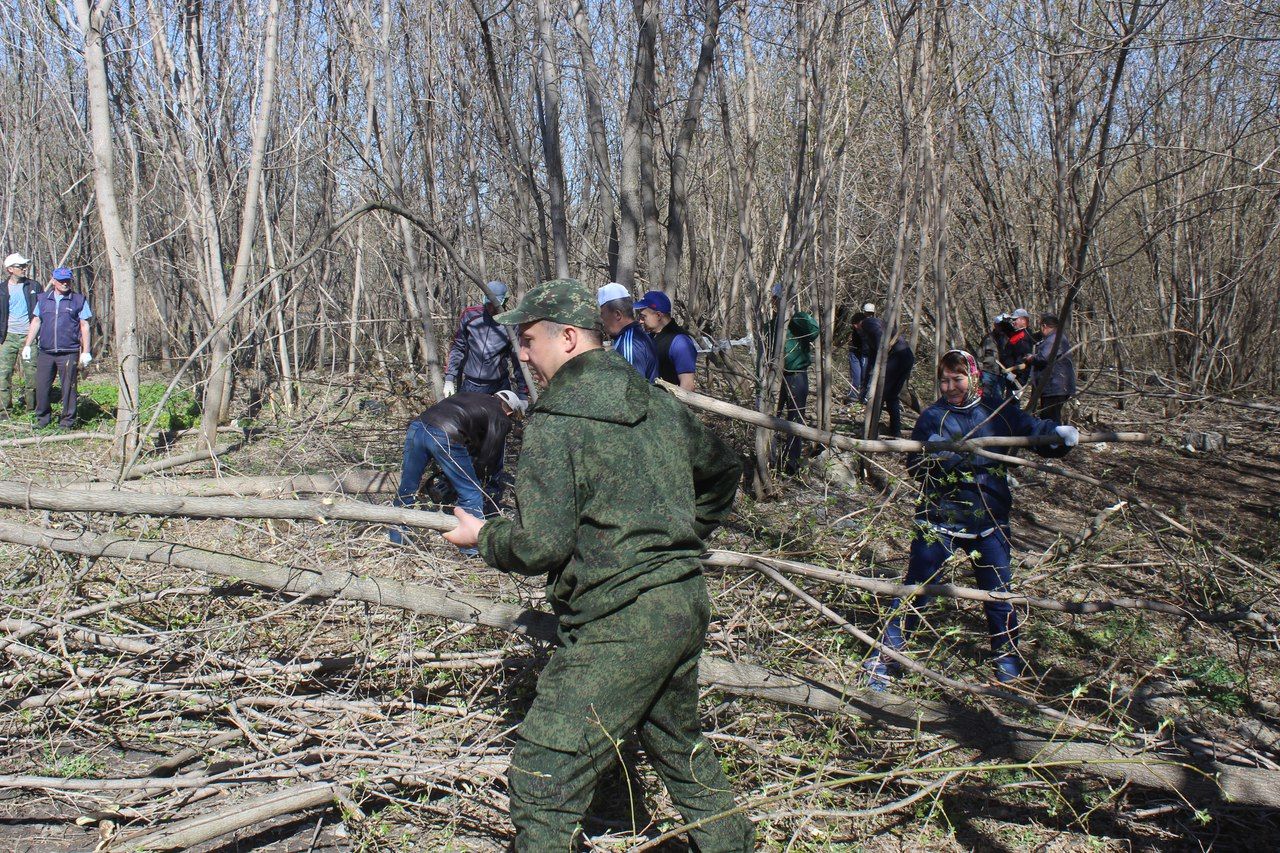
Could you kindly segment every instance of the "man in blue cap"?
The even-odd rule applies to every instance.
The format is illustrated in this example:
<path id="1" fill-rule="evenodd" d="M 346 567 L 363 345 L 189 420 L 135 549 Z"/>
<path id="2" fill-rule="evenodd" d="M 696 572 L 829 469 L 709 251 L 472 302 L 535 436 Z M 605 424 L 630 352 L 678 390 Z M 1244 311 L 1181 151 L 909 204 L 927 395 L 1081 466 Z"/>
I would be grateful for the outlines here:
<path id="1" fill-rule="evenodd" d="M 486 285 L 489 295 L 483 304 L 467 307 L 461 313 L 447 362 L 441 397 L 449 397 L 457 391 L 491 394 L 512 388 L 511 374 L 514 373 L 516 390 L 521 399 L 528 399 L 528 389 L 518 362 L 518 353 L 507 328 L 494 320 L 494 313 L 506 302 L 508 286 L 500 281 L 491 281 Z"/>
<path id="2" fill-rule="evenodd" d="M 650 333 L 658 360 L 658 377 L 674 384 L 685 390 L 694 392 L 697 350 L 692 337 L 671 318 L 671 303 L 669 297 L 661 291 L 648 291 L 634 306 L 645 329 Z"/>
<path id="3" fill-rule="evenodd" d="M 65 267 L 59 267 L 51 274 L 50 289 L 38 296 L 22 353 L 23 360 L 30 360 L 32 343 L 38 340 L 38 353 L 36 361 L 36 413 L 38 427 L 48 426 L 51 420 L 51 393 L 54 375 L 57 374 L 62 393 L 61 427 L 67 429 L 74 427 L 77 404 L 77 368 L 86 366 L 93 360 L 89 350 L 89 321 L 93 316 L 85 295 L 72 291 L 73 272 Z"/>

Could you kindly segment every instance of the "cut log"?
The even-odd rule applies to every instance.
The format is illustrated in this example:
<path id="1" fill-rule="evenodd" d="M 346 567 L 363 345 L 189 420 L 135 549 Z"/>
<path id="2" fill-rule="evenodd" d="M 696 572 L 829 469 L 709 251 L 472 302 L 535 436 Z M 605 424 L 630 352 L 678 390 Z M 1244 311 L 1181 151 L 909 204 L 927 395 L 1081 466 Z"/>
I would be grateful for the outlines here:
<path id="1" fill-rule="evenodd" d="M 340 473 L 208 478 L 168 478 L 124 483 L 98 482 L 73 483 L 73 487 L 91 491 L 114 491 L 187 495 L 194 496 L 271 496 L 321 494 L 357 495 L 394 493 L 398 490 L 399 473 L 357 468 Z"/>
<path id="2" fill-rule="evenodd" d="M 22 508 L 70 512 L 98 512 L 203 518 L 258 518 L 362 521 L 442 531 L 452 530 L 457 523 L 453 515 L 369 504 L 337 498 L 314 500 L 296 500 L 139 494 L 115 491 L 91 491 L 71 488 L 53 489 L 9 481 L 0 481 L 0 504 Z"/>
<path id="3" fill-rule="evenodd" d="M 896 728 L 933 732 L 973 747 L 1027 761 L 1071 757 L 1081 772 L 1172 792 L 1199 802 L 1218 801 L 1280 808 L 1280 772 L 1237 766 L 1184 756 L 1134 752 L 1117 745 L 1087 741 L 1059 741 L 989 712 L 945 702 L 915 701 L 869 690 L 843 689 L 814 679 L 777 673 L 758 666 L 704 655 L 700 664 L 699 683 L 724 692 L 831 713 L 856 716 Z M 276 590 L 363 601 L 548 640 L 555 636 L 556 622 L 554 615 L 438 588 L 337 570 L 324 572 L 285 566 L 177 544 L 41 528 L 0 521 L 0 540 L 65 553 L 143 561 L 205 572 Z"/>

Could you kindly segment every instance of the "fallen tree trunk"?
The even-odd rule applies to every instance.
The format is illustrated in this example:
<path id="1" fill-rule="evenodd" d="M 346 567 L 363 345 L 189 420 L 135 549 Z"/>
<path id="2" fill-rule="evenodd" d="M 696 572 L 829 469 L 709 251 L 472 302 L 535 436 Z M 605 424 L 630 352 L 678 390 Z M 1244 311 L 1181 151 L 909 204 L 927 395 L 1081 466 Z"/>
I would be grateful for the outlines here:
<path id="1" fill-rule="evenodd" d="M 82 440 L 104 440 L 111 441 L 115 439 L 114 435 L 94 432 L 71 432 L 0 440 L 0 447 L 40 446 L 46 444 Z"/>
<path id="2" fill-rule="evenodd" d="M 1194 609 L 1155 600 L 1125 597 L 1112 599 L 1066 601 L 1010 592 L 993 592 L 950 584 L 904 584 L 789 560 L 725 551 L 710 551 L 702 560 L 704 567 L 727 567 L 752 569 L 762 564 L 779 571 L 858 589 L 880 595 L 907 598 L 928 595 L 983 602 L 1002 601 L 1014 606 L 1022 606 L 1080 615 L 1101 613 L 1119 609 L 1144 610 L 1204 622 L 1250 621 L 1268 630 L 1275 630 L 1267 615 L 1250 610 L 1217 612 Z"/>
<path id="3" fill-rule="evenodd" d="M 757 426 L 790 434 L 839 449 L 860 453 L 889 453 L 935 451 L 940 450 L 971 451 L 981 448 L 1024 448 L 1061 444 L 1061 438 L 1046 436 L 1025 437 L 1021 436 L 997 436 L 977 438 L 964 441 L 926 443 L 907 439 L 859 439 L 829 431 L 821 430 L 759 412 L 708 396 L 684 390 L 662 379 L 655 382 L 690 407 Z M 1080 433 L 1079 443 L 1143 443 L 1150 440 L 1149 434 L 1133 432 Z"/>
<path id="4" fill-rule="evenodd" d="M 729 693 L 820 711 L 855 716 L 897 728 L 928 731 L 992 753 L 1027 761 L 1070 755 L 1082 771 L 1110 779 L 1149 786 L 1199 800 L 1216 800 L 1280 808 L 1280 772 L 1172 756 L 1132 752 L 1115 745 L 1083 741 L 1057 741 L 993 714 L 953 703 L 914 701 L 868 690 L 844 689 L 812 679 L 775 673 L 759 666 L 703 655 L 698 680 L 706 686 Z M 427 586 L 339 571 L 322 572 L 285 566 L 177 544 L 55 530 L 0 521 L 0 540 L 67 553 L 142 561 L 235 578 L 257 586 L 316 597 L 338 597 L 394 607 L 411 612 L 481 625 L 547 641 L 555 636 L 556 621 L 552 614 Z"/>
<path id="5" fill-rule="evenodd" d="M 115 491 L 95 491 L 68 488 L 54 489 L 9 481 L 0 481 L 0 505 L 67 512 L 99 512 L 205 518 L 259 518 L 357 521 L 407 526 L 440 531 L 453 530 L 457 522 L 453 515 L 369 504 L 336 498 L 313 500 L 296 500 L 139 494 Z"/>
<path id="6" fill-rule="evenodd" d="M 342 520 L 407 526 L 444 532 L 457 527 L 453 515 L 361 503 L 333 498 L 318 500 L 297 500 L 149 495 L 79 489 L 50 489 L 28 484 L 0 480 L 0 505 L 66 512 L 99 512 L 204 518 L 263 518 L 309 520 Z M 762 564 L 786 572 L 879 594 L 904 597 L 933 595 L 978 601 L 997 601 L 1074 614 L 1092 614 L 1118 609 L 1145 610 L 1204 622 L 1251 621 L 1268 630 L 1275 630 L 1265 615 L 1251 611 L 1217 613 L 1145 599 L 1125 598 L 1097 601 L 1067 602 L 1015 593 L 996 593 L 948 584 L 906 585 L 798 562 L 725 551 L 712 551 L 702 559 L 704 567 L 753 569 Z"/>
<path id="7" fill-rule="evenodd" d="M 176 494 L 194 496 L 230 496 L 308 494 L 332 494 L 355 495 L 393 493 L 398 490 L 399 474 L 367 469 L 353 469 L 347 472 L 328 474 L 298 474 L 294 475 L 203 478 L 170 478 L 117 484 L 109 482 L 87 482 L 71 484 L 75 488 L 91 491 L 118 491 L 136 493 Z"/>
<path id="8" fill-rule="evenodd" d="M 149 474 L 224 455 L 240 446 L 237 442 L 210 448 L 206 447 L 181 454 L 164 458 L 142 465 L 135 465 L 126 470 L 120 478 L 122 480 L 136 479 Z"/>

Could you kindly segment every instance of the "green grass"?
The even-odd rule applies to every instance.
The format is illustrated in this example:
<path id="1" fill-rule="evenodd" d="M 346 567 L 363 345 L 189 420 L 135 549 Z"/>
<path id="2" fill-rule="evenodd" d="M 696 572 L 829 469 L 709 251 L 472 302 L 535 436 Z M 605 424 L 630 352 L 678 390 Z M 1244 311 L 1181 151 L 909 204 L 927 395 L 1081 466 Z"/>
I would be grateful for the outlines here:
<path id="1" fill-rule="evenodd" d="M 104 381 L 81 381 L 78 386 L 77 425 L 90 429 L 114 422 L 118 398 L 118 388 L 115 383 Z M 192 427 L 200 415 L 200 408 L 192 390 L 174 391 L 166 402 L 155 427 L 161 430 L 180 430 Z M 139 391 L 141 425 L 146 425 L 154 414 L 167 386 L 163 381 L 142 382 Z M 53 422 L 56 423 L 60 412 L 59 393 L 56 384 L 54 388 Z M 14 415 L 13 421 L 34 423 L 34 413 L 28 412 Z"/>

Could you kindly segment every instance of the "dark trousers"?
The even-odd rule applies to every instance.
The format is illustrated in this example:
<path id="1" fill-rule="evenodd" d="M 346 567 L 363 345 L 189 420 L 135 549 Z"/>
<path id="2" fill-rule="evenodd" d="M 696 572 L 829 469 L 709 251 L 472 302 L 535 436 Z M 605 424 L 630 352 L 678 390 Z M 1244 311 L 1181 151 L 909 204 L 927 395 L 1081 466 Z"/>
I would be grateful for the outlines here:
<path id="1" fill-rule="evenodd" d="M 805 418 L 805 410 L 809 388 L 807 371 L 785 372 L 779 402 L 779 416 L 788 421 L 804 424 Z M 798 436 L 784 435 L 780 437 L 782 444 L 782 463 L 787 474 L 793 474 L 798 471 L 803 441 Z"/>
<path id="2" fill-rule="evenodd" d="M 914 353 L 910 349 L 889 353 L 887 358 L 883 400 L 889 415 L 889 426 L 886 436 L 894 438 L 900 437 L 902 416 L 901 405 L 901 395 L 909 378 L 915 362 Z"/>
<path id="3" fill-rule="evenodd" d="M 698 707 L 697 672 L 710 610 L 704 580 L 699 573 L 683 581 L 651 589 L 620 610 L 582 626 L 560 631 L 565 644 L 555 650 L 538 680 L 535 699 L 519 728 L 508 776 L 511 817 L 516 829 L 515 851 L 573 851 L 579 825 L 600 778 L 618 760 L 619 744 L 633 729 L 684 821 L 702 824 L 688 834 L 703 853 L 734 853 L 752 850 L 753 825 L 740 813 L 714 819 L 735 806 L 732 790 L 710 743 L 703 737 Z"/>
<path id="4" fill-rule="evenodd" d="M 1011 590 L 1010 547 L 1007 528 L 998 527 L 990 533 L 972 538 L 951 535 L 934 529 L 916 530 L 911 543 L 909 565 L 904 584 L 921 584 L 942 583 L 941 570 L 946 560 L 957 550 L 977 555 L 972 561 L 975 580 L 980 589 L 990 592 L 1007 592 Z M 1019 625 L 1017 612 L 1006 601 L 992 601 L 983 603 L 989 634 L 992 653 L 998 655 L 1016 652 Z M 903 650 L 907 638 L 919 624 L 918 612 L 930 603 L 932 596 L 919 596 L 904 604 L 896 598 L 890 607 L 894 613 L 884 630 L 883 643 L 896 650 Z"/>
<path id="5" fill-rule="evenodd" d="M 1037 411 L 1037 417 L 1049 420 L 1059 424 L 1063 424 L 1063 408 L 1070 398 L 1066 395 L 1041 395 Z"/>
<path id="6" fill-rule="evenodd" d="M 37 355 L 36 378 L 36 413 L 38 427 L 47 426 L 51 420 L 51 403 L 50 399 L 55 372 L 61 388 L 61 408 L 60 425 L 65 428 L 70 428 L 74 425 L 77 403 L 77 382 L 79 351 L 54 354 L 40 350 Z"/>

